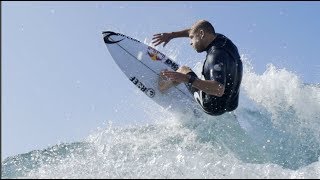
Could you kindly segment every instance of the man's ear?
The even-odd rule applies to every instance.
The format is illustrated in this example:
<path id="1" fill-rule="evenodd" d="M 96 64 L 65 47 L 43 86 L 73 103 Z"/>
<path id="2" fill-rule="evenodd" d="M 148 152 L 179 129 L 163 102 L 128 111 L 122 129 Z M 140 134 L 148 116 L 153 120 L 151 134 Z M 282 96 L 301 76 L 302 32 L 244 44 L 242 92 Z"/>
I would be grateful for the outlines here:
<path id="1" fill-rule="evenodd" d="M 202 40 L 204 36 L 204 32 L 201 28 L 200 30 L 200 37 Z"/>

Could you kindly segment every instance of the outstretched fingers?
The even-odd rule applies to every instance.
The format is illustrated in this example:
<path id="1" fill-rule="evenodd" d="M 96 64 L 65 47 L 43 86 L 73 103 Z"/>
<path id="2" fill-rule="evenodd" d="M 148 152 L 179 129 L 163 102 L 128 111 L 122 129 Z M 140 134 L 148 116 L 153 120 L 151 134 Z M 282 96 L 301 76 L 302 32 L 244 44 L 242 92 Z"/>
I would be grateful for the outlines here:
<path id="1" fill-rule="evenodd" d="M 164 43 L 163 46 L 164 48 L 165 46 L 170 40 L 171 39 L 167 39 L 169 38 L 165 36 L 164 33 L 157 33 L 159 34 L 154 34 L 152 40 L 154 40 L 152 43 L 156 46 L 157 46 L 162 43 Z"/>
<path id="2" fill-rule="evenodd" d="M 152 35 L 154 36 L 162 36 L 164 34 L 162 33 L 158 33 L 156 34 Z"/>
<path id="3" fill-rule="evenodd" d="M 160 39 L 155 39 L 157 40 L 152 41 L 152 43 L 157 43 L 161 41 Z"/>
<path id="4" fill-rule="evenodd" d="M 163 42 L 159 40 L 160 41 L 157 41 L 153 42 L 154 46 L 157 46 Z"/>
<path id="5" fill-rule="evenodd" d="M 163 37 L 163 34 L 161 32 L 160 34 L 156 34 L 152 36 L 154 37 L 151 39 L 158 39 Z"/>

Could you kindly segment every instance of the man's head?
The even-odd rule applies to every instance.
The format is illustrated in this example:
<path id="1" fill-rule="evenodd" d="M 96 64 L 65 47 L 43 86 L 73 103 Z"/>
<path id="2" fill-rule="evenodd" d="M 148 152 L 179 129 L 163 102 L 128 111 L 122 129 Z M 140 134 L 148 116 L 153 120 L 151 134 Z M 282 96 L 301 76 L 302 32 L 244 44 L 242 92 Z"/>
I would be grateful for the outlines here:
<path id="1" fill-rule="evenodd" d="M 203 52 L 211 42 L 212 42 L 216 35 L 215 32 L 214 27 L 208 21 L 202 20 L 200 20 L 193 24 L 189 31 L 189 37 L 191 40 L 191 42 L 190 43 L 197 52 Z"/>

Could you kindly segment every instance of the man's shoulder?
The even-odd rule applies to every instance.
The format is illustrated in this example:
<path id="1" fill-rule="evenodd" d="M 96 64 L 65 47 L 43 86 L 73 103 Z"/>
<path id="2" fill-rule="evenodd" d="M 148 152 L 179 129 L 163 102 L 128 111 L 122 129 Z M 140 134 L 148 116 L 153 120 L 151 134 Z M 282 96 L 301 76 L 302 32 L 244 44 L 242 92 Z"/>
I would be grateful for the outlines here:
<path id="1" fill-rule="evenodd" d="M 230 58 L 229 54 L 228 53 L 224 48 L 219 47 L 215 47 L 213 48 L 208 52 L 207 57 L 207 62 L 210 63 L 222 62 Z"/>
<path id="2" fill-rule="evenodd" d="M 208 57 L 210 54 L 213 58 L 217 58 L 221 56 L 225 56 L 228 55 L 228 52 L 225 48 L 221 47 L 213 47 L 215 46 L 211 47 L 210 51 L 208 53 Z"/>
<path id="3" fill-rule="evenodd" d="M 217 41 L 213 44 L 208 53 L 219 55 L 224 55 L 228 54 L 235 59 L 240 59 L 240 55 L 239 54 L 238 49 L 234 43 L 228 38 L 224 35 L 222 34 L 218 34 L 217 32 Z"/>

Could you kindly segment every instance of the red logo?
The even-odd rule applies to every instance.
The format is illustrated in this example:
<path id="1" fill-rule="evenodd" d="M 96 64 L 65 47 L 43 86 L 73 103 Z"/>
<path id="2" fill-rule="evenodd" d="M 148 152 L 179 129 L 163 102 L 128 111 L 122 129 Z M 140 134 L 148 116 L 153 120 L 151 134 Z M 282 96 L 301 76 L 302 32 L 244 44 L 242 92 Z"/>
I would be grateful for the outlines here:
<path id="1" fill-rule="evenodd" d="M 150 57 L 152 60 L 157 61 L 161 61 L 165 56 L 165 55 L 155 49 L 151 47 L 148 47 L 148 49 L 147 53 Z"/>

